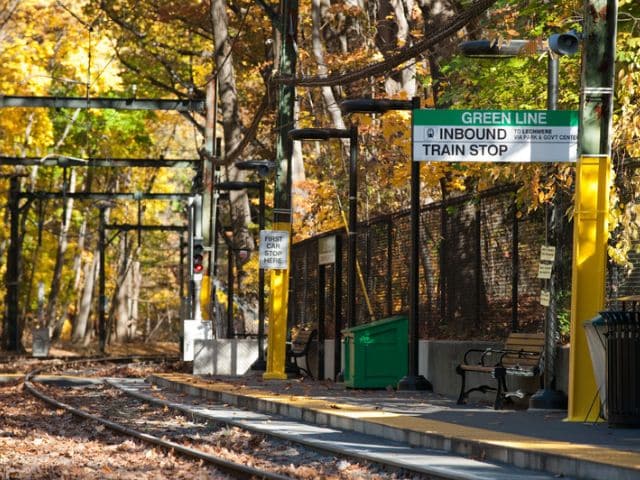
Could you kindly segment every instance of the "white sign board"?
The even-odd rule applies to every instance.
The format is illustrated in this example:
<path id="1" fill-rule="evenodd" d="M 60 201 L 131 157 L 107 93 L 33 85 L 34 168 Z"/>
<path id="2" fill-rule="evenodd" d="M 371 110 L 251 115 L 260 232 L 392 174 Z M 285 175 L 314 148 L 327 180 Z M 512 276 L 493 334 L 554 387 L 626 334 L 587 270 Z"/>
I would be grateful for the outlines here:
<path id="1" fill-rule="evenodd" d="M 540 305 L 548 307 L 550 304 L 550 292 L 545 290 L 542 290 L 540 296 Z"/>
<path id="2" fill-rule="evenodd" d="M 195 352 L 194 351 L 194 346 L 195 340 L 212 340 L 212 321 L 190 320 L 183 320 L 183 361 L 193 361 Z"/>
<path id="3" fill-rule="evenodd" d="M 556 247 L 552 246 L 543 245 L 541 248 L 540 260 L 542 261 L 549 262 L 553 262 L 555 259 L 555 248 Z"/>
<path id="4" fill-rule="evenodd" d="M 259 257 L 260 263 L 260 268 L 267 269 L 288 269 L 289 231 L 263 230 L 260 233 Z"/>
<path id="5" fill-rule="evenodd" d="M 329 236 L 320 238 L 318 244 L 318 264 L 321 265 L 334 264 L 336 260 L 336 236 Z"/>
<path id="6" fill-rule="evenodd" d="M 419 161 L 478 162 L 575 162 L 577 158 L 578 126 L 579 117 L 577 111 L 527 110 L 422 110 L 413 110 L 413 160 Z"/>
<path id="7" fill-rule="evenodd" d="M 542 262 L 539 264 L 538 279 L 550 279 L 551 277 L 553 264 L 551 263 L 546 263 Z"/>

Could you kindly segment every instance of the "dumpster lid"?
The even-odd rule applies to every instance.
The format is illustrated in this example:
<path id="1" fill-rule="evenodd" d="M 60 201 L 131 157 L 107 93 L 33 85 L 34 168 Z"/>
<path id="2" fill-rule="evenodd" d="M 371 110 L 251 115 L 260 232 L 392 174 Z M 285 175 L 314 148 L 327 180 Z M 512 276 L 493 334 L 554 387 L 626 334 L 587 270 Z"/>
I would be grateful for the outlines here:
<path id="1" fill-rule="evenodd" d="M 583 326 L 593 325 L 594 326 L 604 326 L 606 322 L 605 321 L 601 314 L 597 314 L 597 315 L 583 323 Z"/>
<path id="2" fill-rule="evenodd" d="M 600 314 L 604 320 L 604 324 L 623 324 L 634 323 L 638 322 L 640 312 L 636 311 L 620 310 L 611 310 L 609 311 L 601 311 Z"/>
<path id="3" fill-rule="evenodd" d="M 347 333 L 356 332 L 361 330 L 365 330 L 370 328 L 401 321 L 407 321 L 408 317 L 405 315 L 397 315 L 394 316 L 378 320 L 368 323 L 344 329 L 342 331 L 343 334 Z"/>

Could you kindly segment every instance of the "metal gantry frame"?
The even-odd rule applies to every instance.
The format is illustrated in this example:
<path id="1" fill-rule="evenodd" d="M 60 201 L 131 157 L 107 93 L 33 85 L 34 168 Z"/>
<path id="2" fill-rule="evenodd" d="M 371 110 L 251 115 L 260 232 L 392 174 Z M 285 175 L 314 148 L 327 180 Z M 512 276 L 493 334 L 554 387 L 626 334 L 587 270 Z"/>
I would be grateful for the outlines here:
<path id="1" fill-rule="evenodd" d="M 20 242 L 18 236 L 19 200 L 26 197 L 30 201 L 34 199 L 61 198 L 88 199 L 100 201 L 107 201 L 115 199 L 126 200 L 138 200 L 142 198 L 152 198 L 162 200 L 184 199 L 189 194 L 156 194 L 93 192 L 21 192 L 17 177 L 12 176 L 9 201 L 9 207 L 11 211 L 11 236 L 9 250 L 16 255 L 8 255 L 7 268 L 7 298 L 16 300 L 8 303 L 15 305 L 6 310 L 4 323 L 5 344 L 10 351 L 18 350 L 20 333 L 18 329 L 19 271 Z M 1 95 L 0 100 L 0 108 L 60 108 L 83 109 L 146 110 L 170 110 L 181 112 L 205 111 L 207 106 L 205 99 L 154 99 L 82 97 L 21 96 Z M 62 155 L 48 155 L 42 158 L 24 158 L 0 156 L 0 165 L 12 165 L 33 166 L 37 165 L 58 166 L 65 168 L 71 166 L 96 167 L 189 167 L 203 160 L 172 160 L 96 158 L 81 159 Z M 100 309 L 104 309 L 104 299 L 100 299 Z M 101 273 L 104 267 L 101 256 Z"/>
<path id="2" fill-rule="evenodd" d="M 140 234 L 141 231 L 163 231 L 184 232 L 189 230 L 189 225 L 153 225 L 131 224 L 106 224 L 106 211 L 108 207 L 102 204 L 99 208 L 100 212 L 99 235 L 99 277 L 98 322 L 99 342 L 100 352 L 104 355 L 107 341 L 106 318 L 107 305 L 106 290 L 105 259 L 106 247 L 122 232 L 136 231 Z M 117 234 L 108 241 L 106 237 L 106 230 L 116 230 Z M 184 274 L 180 275 L 180 291 L 183 292 L 183 284 Z M 182 245 L 180 248 L 181 252 L 180 264 L 182 268 Z"/>

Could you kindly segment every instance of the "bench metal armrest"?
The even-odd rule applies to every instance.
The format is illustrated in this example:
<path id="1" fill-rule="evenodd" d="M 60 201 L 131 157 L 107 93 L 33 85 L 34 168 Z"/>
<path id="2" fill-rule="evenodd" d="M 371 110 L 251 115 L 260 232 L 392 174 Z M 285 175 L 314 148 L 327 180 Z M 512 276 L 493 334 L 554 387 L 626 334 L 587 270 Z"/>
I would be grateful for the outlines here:
<path id="1" fill-rule="evenodd" d="M 491 356 L 496 351 L 490 348 L 484 349 L 477 349 L 473 348 L 466 351 L 463 360 L 463 364 L 469 365 L 471 364 L 468 357 L 472 353 L 479 353 L 481 354 L 478 360 L 478 365 L 486 366 L 485 361 L 486 357 Z"/>

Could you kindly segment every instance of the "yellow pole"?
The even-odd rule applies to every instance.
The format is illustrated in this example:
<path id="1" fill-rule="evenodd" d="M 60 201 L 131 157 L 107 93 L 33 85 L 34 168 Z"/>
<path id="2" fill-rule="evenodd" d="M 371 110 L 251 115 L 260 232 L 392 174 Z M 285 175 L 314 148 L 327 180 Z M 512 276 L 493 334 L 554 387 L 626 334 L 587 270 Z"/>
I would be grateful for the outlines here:
<path id="1" fill-rule="evenodd" d="M 610 179 L 610 156 L 581 156 L 577 166 L 574 223 L 574 245 L 572 275 L 571 330 L 571 348 L 570 352 L 568 421 L 594 421 L 598 419 L 599 408 L 597 388 L 583 324 L 604 308 L 606 255 L 608 233 L 607 222 Z"/>
<path id="2" fill-rule="evenodd" d="M 584 18 L 583 31 L 579 145 L 580 158 L 577 165 L 574 222 L 574 244 L 572 278 L 571 339 L 569 374 L 568 421 L 592 421 L 597 419 L 599 411 L 598 394 L 583 324 L 594 317 L 605 306 L 605 278 L 608 232 L 608 199 L 610 186 L 612 113 L 613 109 L 617 15 L 617 0 L 584 0 Z"/>
<path id="3" fill-rule="evenodd" d="M 286 355 L 286 341 L 288 302 L 289 276 L 289 267 L 285 270 L 270 270 L 269 321 L 267 348 L 267 363 L 266 370 L 262 377 L 265 379 L 286 379 L 285 367 Z M 291 225 L 287 222 L 281 222 L 273 224 L 273 230 L 279 230 L 291 233 Z M 287 264 L 290 266 L 290 252 Z"/>

